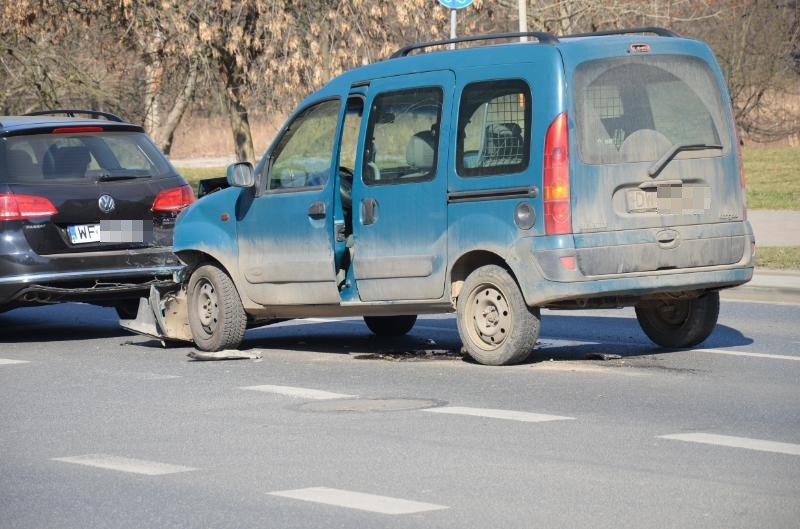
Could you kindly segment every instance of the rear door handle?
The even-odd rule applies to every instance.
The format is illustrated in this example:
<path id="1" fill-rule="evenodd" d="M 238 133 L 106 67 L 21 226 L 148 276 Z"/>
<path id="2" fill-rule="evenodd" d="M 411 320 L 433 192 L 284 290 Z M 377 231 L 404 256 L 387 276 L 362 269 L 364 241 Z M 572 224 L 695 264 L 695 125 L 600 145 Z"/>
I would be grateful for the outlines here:
<path id="1" fill-rule="evenodd" d="M 322 219 L 326 217 L 326 204 L 322 201 L 318 201 L 311 203 L 308 209 L 308 216 L 313 219 Z"/>
<path id="2" fill-rule="evenodd" d="M 363 198 L 361 204 L 361 221 L 362 225 L 369 225 L 374 224 L 377 220 L 377 213 L 378 205 L 377 201 L 373 198 Z"/>

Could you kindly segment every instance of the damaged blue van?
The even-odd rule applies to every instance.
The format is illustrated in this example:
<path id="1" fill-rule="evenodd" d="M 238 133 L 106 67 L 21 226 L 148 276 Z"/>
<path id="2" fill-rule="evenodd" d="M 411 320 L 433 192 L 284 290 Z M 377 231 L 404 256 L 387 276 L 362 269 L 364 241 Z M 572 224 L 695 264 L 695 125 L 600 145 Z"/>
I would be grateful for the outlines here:
<path id="1" fill-rule="evenodd" d="M 295 317 L 361 316 L 377 335 L 401 335 L 411 330 L 419 314 L 455 311 L 465 352 L 484 365 L 521 363 L 533 352 L 540 328 L 540 310 L 634 307 L 642 329 L 652 341 L 667 348 L 690 347 L 707 339 L 717 323 L 720 290 L 743 284 L 752 277 L 755 240 L 747 219 L 741 157 L 730 101 L 722 73 L 708 45 L 661 28 L 636 28 L 557 37 L 543 32 L 486 35 L 411 45 L 398 51 L 388 60 L 343 73 L 305 100 L 293 114 L 255 168 L 244 162 L 228 167 L 228 187 L 205 197 L 181 213 L 174 234 L 174 251 L 185 264 L 178 290 L 150 298 L 159 335 L 194 341 L 199 349 L 211 351 L 238 347 L 247 327 Z M 482 45 L 449 50 L 447 44 L 480 41 Z"/>

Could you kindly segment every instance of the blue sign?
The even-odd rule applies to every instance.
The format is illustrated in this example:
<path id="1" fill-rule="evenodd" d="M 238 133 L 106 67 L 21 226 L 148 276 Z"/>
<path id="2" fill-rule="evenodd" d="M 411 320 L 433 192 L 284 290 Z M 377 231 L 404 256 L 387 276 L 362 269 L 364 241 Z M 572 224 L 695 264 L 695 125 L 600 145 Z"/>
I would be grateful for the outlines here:
<path id="1" fill-rule="evenodd" d="M 440 4 L 449 9 L 460 9 L 468 7 L 474 0 L 438 0 Z"/>

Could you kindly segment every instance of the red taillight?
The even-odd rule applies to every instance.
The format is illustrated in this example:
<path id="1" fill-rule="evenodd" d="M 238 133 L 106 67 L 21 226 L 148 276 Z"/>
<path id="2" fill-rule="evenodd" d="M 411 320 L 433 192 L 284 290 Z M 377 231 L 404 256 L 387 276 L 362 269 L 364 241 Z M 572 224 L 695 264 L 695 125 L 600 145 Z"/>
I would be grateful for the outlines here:
<path id="1" fill-rule="evenodd" d="M 180 211 L 194 201 L 194 195 L 190 185 L 183 185 L 178 187 L 163 190 L 158 193 L 154 201 L 152 208 L 152 212 L 165 213 L 172 213 Z"/>
<path id="2" fill-rule="evenodd" d="M 52 134 L 69 133 L 77 133 L 98 132 L 102 132 L 104 131 L 103 127 L 95 126 L 86 126 L 82 127 L 66 127 L 56 128 L 52 130 Z"/>
<path id="3" fill-rule="evenodd" d="M 543 190 L 545 231 L 547 235 L 567 234 L 572 232 L 570 201 L 568 121 L 566 113 L 561 113 L 553 121 L 548 128 L 545 140 L 543 181 Z"/>
<path id="4" fill-rule="evenodd" d="M 57 213 L 57 210 L 48 198 L 30 195 L 24 195 L 9 193 L 0 193 L 0 221 L 9 220 L 22 220 L 40 217 L 51 216 Z"/>

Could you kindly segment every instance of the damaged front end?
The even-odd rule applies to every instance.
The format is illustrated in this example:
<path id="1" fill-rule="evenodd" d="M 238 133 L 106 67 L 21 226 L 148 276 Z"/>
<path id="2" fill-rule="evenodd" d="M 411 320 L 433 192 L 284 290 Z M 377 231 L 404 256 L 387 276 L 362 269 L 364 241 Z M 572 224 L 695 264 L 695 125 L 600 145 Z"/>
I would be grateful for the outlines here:
<path id="1" fill-rule="evenodd" d="M 151 285 L 149 298 L 140 298 L 136 319 L 120 319 L 120 326 L 130 331 L 159 339 L 163 341 L 175 341 L 192 342 L 192 336 L 188 318 L 186 290 L 184 286 L 176 286 L 175 290 L 163 292 Z"/>

